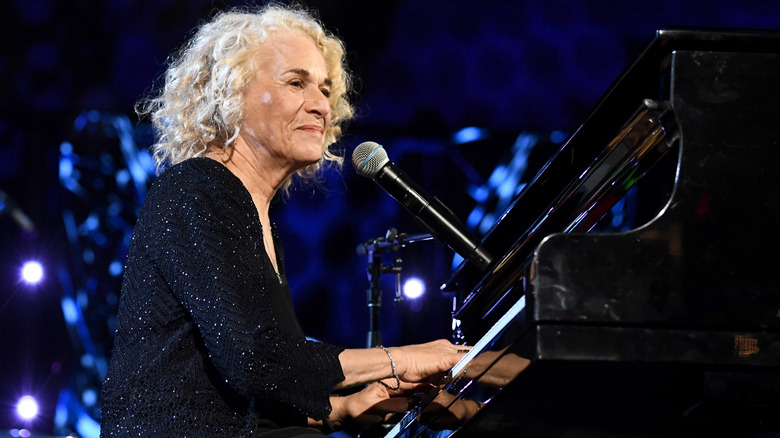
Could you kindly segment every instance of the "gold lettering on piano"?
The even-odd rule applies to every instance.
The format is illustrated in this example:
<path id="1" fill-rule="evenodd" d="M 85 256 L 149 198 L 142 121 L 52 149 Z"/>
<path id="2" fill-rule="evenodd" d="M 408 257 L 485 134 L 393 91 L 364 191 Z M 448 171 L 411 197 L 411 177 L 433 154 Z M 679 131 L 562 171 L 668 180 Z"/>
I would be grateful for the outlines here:
<path id="1" fill-rule="evenodd" d="M 748 357 L 755 354 L 759 352 L 758 339 L 748 336 L 740 335 L 736 335 L 734 339 L 734 344 L 735 350 L 740 357 Z"/>

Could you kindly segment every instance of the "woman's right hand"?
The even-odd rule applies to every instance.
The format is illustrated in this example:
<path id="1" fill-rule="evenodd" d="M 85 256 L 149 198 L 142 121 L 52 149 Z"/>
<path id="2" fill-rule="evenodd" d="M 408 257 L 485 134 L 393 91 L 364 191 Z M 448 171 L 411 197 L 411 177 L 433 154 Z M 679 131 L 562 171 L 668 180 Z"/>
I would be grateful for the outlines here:
<path id="1" fill-rule="evenodd" d="M 402 387 L 396 390 L 390 389 L 389 385 L 375 382 L 358 392 L 344 397 L 331 397 L 332 411 L 328 419 L 331 426 L 336 429 L 341 429 L 348 426 L 364 430 L 373 425 L 382 423 L 388 420 L 392 414 L 407 412 L 413 399 L 406 395 L 405 392 L 414 390 L 416 385 L 408 383 L 402 383 Z"/>

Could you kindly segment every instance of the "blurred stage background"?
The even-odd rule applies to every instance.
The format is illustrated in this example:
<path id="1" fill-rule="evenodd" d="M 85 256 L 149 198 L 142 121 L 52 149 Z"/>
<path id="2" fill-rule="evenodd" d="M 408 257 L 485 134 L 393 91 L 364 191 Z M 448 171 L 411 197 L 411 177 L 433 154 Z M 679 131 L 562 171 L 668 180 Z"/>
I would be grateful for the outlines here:
<path id="1" fill-rule="evenodd" d="M 359 243 L 383 235 L 391 227 L 410 234 L 423 232 L 406 213 L 371 181 L 355 176 L 349 161 L 353 147 L 366 139 L 383 143 L 391 159 L 430 193 L 437 196 L 478 233 L 483 233 L 510 199 L 581 122 L 606 88 L 640 53 L 658 28 L 675 26 L 779 29 L 780 3 L 773 0 L 539 1 L 404 0 L 377 2 L 354 0 L 309 0 L 329 28 L 345 39 L 351 67 L 358 78 L 355 100 L 358 115 L 341 142 L 347 161 L 342 173 L 328 172 L 322 188 L 298 188 L 289 201 L 277 202 L 272 212 L 285 245 L 290 281 L 302 325 L 311 337 L 350 347 L 364 347 L 368 328 L 366 259 L 355 254 Z M 245 3 L 212 0 L 102 1 L 8 0 L 0 18 L 3 46 L 0 56 L 0 246 L 0 436 L 97 435 L 99 387 L 109 354 L 124 254 L 136 212 L 153 177 L 145 150 L 153 140 L 147 126 L 133 115 L 133 105 L 162 73 L 167 55 L 182 42 L 197 23 L 217 9 Z M 393 305 L 393 278 L 382 278 L 384 296 L 380 326 L 386 346 L 449 336 L 451 299 L 437 290 L 452 269 L 453 253 L 435 242 L 423 242 L 387 256 L 403 258 L 403 278 L 420 277 L 427 289 L 421 298 Z M 28 260 L 41 261 L 43 278 L 33 286 L 21 279 L 20 267 Z M 17 404 L 25 395 L 35 398 L 39 410 L 35 419 L 20 419 Z M 31 231 L 19 211 L 35 225 Z"/>

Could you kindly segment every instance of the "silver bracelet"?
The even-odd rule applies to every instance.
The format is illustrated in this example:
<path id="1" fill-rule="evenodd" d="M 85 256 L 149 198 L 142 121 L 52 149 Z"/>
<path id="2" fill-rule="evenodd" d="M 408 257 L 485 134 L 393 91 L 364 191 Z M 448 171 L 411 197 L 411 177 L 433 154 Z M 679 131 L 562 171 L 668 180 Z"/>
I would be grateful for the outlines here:
<path id="1" fill-rule="evenodd" d="M 399 390 L 401 387 L 401 382 L 399 376 L 398 376 L 395 362 L 390 352 L 386 347 L 380 345 L 376 347 L 383 349 L 389 357 L 392 368 L 392 374 L 396 381 L 396 388 L 391 387 L 382 381 L 380 379 L 380 383 L 387 387 L 388 389 L 393 390 Z"/>

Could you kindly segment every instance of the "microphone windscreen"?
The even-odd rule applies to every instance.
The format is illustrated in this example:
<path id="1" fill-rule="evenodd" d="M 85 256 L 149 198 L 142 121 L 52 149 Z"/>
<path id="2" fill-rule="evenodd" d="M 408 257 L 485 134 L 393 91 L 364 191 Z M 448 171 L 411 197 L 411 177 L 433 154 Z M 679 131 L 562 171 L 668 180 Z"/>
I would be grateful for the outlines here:
<path id="1" fill-rule="evenodd" d="M 371 141 L 367 141 L 358 145 L 353 152 L 352 159 L 353 166 L 358 174 L 365 177 L 373 178 L 376 174 L 389 160 L 386 152 L 382 146 L 377 143 Z"/>

